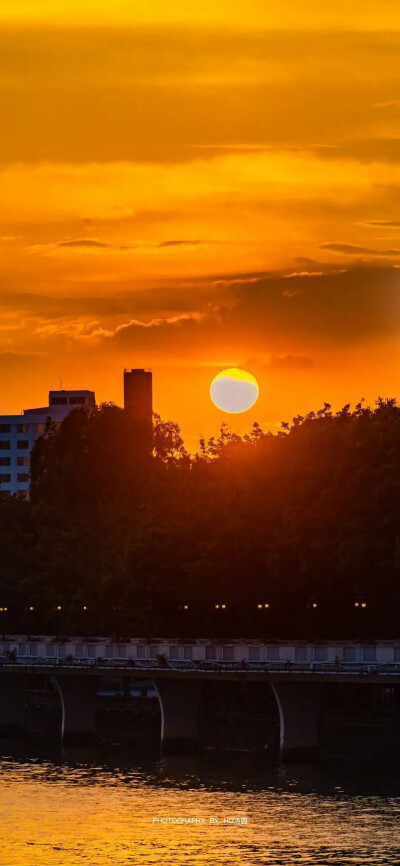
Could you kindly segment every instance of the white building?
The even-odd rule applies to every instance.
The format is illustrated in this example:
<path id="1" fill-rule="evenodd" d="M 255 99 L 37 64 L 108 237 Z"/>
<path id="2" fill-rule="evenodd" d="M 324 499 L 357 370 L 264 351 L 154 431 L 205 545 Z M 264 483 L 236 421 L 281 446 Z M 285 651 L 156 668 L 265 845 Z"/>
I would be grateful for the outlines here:
<path id="1" fill-rule="evenodd" d="M 24 410 L 21 415 L 8 415 L 0 416 L 0 491 L 18 495 L 26 496 L 29 489 L 30 455 L 35 440 L 44 432 L 46 421 L 49 416 L 55 423 L 60 423 L 72 409 L 82 406 L 95 406 L 95 395 L 93 391 L 83 390 L 62 391 L 49 391 L 49 406 Z"/>

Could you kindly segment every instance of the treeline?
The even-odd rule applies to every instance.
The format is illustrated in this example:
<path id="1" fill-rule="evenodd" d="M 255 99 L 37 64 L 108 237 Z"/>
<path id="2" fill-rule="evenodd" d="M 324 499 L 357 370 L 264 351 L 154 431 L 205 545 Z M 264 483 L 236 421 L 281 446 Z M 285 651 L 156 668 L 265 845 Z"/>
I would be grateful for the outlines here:
<path id="1" fill-rule="evenodd" d="M 219 437 L 200 442 L 200 452 L 192 459 L 185 450 L 178 426 L 154 416 L 153 453 L 147 449 L 129 413 L 110 403 L 93 410 L 75 409 L 58 429 L 50 423 L 33 448 L 31 466 L 31 500 L 27 502 L 0 494 L 0 621 L 3 632 L 91 633 L 197 636 L 338 638 L 342 637 L 391 638 L 400 636 L 400 409 L 394 400 L 378 399 L 375 408 L 348 405 L 335 414 L 327 403 L 318 411 L 295 418 L 274 435 L 256 425 L 242 438 L 222 426 Z"/>

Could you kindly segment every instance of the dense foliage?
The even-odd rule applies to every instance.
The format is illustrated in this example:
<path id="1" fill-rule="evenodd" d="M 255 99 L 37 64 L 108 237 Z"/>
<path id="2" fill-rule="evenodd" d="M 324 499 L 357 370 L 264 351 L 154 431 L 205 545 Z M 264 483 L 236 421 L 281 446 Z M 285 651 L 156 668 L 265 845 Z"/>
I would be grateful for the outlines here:
<path id="1" fill-rule="evenodd" d="M 32 451 L 30 502 L 0 495 L 0 606 L 5 606 L 3 631 L 87 633 L 200 636 L 321 637 L 398 637 L 400 548 L 400 409 L 394 400 L 379 399 L 374 410 L 359 404 L 353 412 L 348 405 L 334 415 L 329 405 L 284 425 L 278 434 L 265 433 L 256 423 L 249 435 L 241 438 L 222 426 L 219 438 L 201 442 L 198 456 L 189 458 L 176 425 L 154 416 L 153 455 L 146 451 L 128 412 L 108 403 L 88 412 L 79 408 L 70 413 L 58 429 L 50 423 Z"/>

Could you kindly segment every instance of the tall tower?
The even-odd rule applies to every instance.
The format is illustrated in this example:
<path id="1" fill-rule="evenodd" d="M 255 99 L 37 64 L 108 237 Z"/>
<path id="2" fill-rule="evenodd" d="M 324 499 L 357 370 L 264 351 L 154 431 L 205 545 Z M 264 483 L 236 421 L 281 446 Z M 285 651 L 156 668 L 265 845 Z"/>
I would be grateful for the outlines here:
<path id="1" fill-rule="evenodd" d="M 138 434 L 143 440 L 147 450 L 151 453 L 152 447 L 152 416 L 153 412 L 152 397 L 152 373 L 143 369 L 134 369 L 130 370 L 124 369 L 124 407 L 129 413 L 133 420 L 137 422 Z"/>

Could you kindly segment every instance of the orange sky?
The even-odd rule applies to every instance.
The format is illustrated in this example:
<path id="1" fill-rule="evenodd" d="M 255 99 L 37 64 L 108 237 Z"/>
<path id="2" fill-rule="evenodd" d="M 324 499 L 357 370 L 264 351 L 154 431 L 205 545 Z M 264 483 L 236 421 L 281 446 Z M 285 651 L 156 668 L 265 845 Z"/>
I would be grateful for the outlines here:
<path id="1" fill-rule="evenodd" d="M 164 2 L 160 0 L 94 0 L 87 4 L 73 0 L 2 0 L 0 7 L 0 335 L 1 413 L 44 403 L 48 389 L 57 387 L 60 373 L 65 387 L 93 387 L 99 400 L 122 400 L 122 367 L 152 367 L 156 411 L 179 422 L 191 450 L 201 434 L 215 434 L 222 419 L 243 432 L 256 420 L 269 428 L 328 401 L 338 408 L 346 402 L 399 394 L 400 136 L 400 6 L 397 0 L 338 2 L 247 0 Z M 220 414 L 209 398 L 209 384 L 219 369 L 246 366 L 260 381 L 260 397 L 256 407 L 239 418 Z"/>

